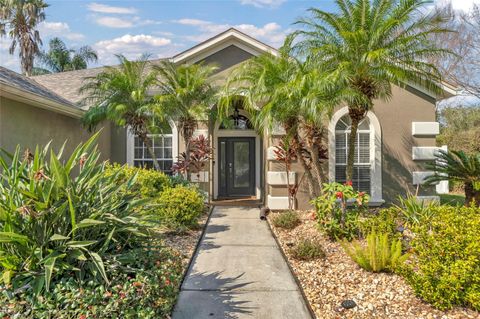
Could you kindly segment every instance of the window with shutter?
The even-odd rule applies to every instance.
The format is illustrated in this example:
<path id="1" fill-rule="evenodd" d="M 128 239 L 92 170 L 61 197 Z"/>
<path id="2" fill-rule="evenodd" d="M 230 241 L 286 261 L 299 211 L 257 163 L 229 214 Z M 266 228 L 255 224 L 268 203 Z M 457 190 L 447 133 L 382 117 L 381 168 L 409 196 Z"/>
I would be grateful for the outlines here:
<path id="1" fill-rule="evenodd" d="M 354 168 L 352 184 L 356 190 L 371 193 L 371 166 L 370 151 L 371 147 L 370 143 L 371 137 L 370 127 L 368 119 L 364 119 L 359 125 L 357 132 L 355 152 Z M 335 127 L 335 180 L 340 183 L 346 183 L 346 171 L 348 151 L 348 142 L 350 134 L 351 121 L 348 115 L 344 115 L 337 123 Z"/>

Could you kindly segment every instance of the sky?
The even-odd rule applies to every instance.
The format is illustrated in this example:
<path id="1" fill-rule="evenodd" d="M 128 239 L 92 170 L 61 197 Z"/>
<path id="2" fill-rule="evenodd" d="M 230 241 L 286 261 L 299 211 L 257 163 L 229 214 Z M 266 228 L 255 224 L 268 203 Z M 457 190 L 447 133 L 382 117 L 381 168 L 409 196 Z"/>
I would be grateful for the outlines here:
<path id="1" fill-rule="evenodd" d="M 152 58 L 169 57 L 229 28 L 234 27 L 258 39 L 275 47 L 279 46 L 286 35 L 294 29 L 293 23 L 299 18 L 305 15 L 308 8 L 317 7 L 331 11 L 336 10 L 332 0 L 311 1 L 303 0 L 202 0 L 191 1 L 177 0 L 153 0 L 115 1 L 45 0 L 50 5 L 46 10 L 46 20 L 38 26 L 43 42 L 43 49 L 47 49 L 49 38 L 60 37 L 71 48 L 78 48 L 84 45 L 89 45 L 98 52 L 99 58 L 97 65 L 108 65 L 116 63 L 115 54 L 122 54 L 132 59 L 149 52 Z M 17 52 L 13 55 L 8 54 L 9 38 L 0 38 L 0 65 L 16 71 L 20 69 Z M 457 9 L 466 10 L 479 0 L 453 0 L 453 6 Z"/>

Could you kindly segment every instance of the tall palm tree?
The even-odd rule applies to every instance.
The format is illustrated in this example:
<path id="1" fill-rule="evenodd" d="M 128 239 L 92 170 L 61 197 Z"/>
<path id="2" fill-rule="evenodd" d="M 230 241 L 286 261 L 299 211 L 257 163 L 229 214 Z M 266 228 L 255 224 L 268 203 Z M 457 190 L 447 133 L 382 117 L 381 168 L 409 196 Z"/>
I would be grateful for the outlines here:
<path id="1" fill-rule="evenodd" d="M 22 74 L 31 75 L 35 55 L 39 52 L 39 45 L 42 44 L 39 32 L 37 29 L 38 24 L 45 20 L 45 16 L 44 9 L 49 6 L 42 0 L 0 0 L 0 36 L 5 36 L 7 33 L 12 40 L 9 50 L 9 54 L 14 54 L 16 48 L 19 47 L 19 55 L 21 62 Z"/>
<path id="2" fill-rule="evenodd" d="M 436 160 L 427 166 L 428 168 L 436 172 L 435 174 L 426 178 L 425 182 L 428 184 L 432 184 L 446 180 L 464 183 L 465 199 L 465 205 L 469 206 L 474 203 L 476 206 L 480 206 L 480 153 L 467 155 L 462 151 L 454 151 L 448 152 L 441 149 L 436 156 Z"/>
<path id="3" fill-rule="evenodd" d="M 266 54 L 250 59 L 234 71 L 227 83 L 226 96 L 243 96 L 245 101 L 245 107 L 252 117 L 252 123 L 260 133 L 271 129 L 276 125 L 280 125 L 285 129 L 287 137 L 292 140 L 291 146 L 295 149 L 298 159 L 304 170 L 311 198 L 317 196 L 323 179 L 320 166 L 322 155 L 321 139 L 316 138 L 315 134 L 322 130 L 325 115 L 330 113 L 333 107 L 334 96 L 332 86 L 327 85 L 327 76 L 311 69 L 309 61 L 303 62 L 291 56 L 291 38 L 287 38 L 278 56 Z M 220 117 L 228 115 L 228 100 L 224 100 L 219 110 Z"/>
<path id="4" fill-rule="evenodd" d="M 83 46 L 76 50 L 67 48 L 66 44 L 59 38 L 55 37 L 49 41 L 49 49 L 47 52 L 43 51 L 37 54 L 39 61 L 38 66 L 33 68 L 33 73 L 38 74 L 42 74 L 55 73 L 74 70 L 86 69 L 89 62 L 96 62 L 98 59 L 97 53 L 89 46 Z"/>
<path id="5" fill-rule="evenodd" d="M 185 144 L 185 161 L 189 163 L 190 157 L 190 143 L 199 120 L 207 120 L 216 92 L 216 88 L 210 80 L 210 76 L 214 73 L 217 67 L 212 65 L 194 64 L 185 64 L 177 65 L 172 62 L 166 60 L 153 67 L 158 73 L 157 85 L 159 92 L 155 95 L 156 107 L 156 113 L 166 116 L 177 123 Z M 190 173 L 187 171 L 187 178 L 190 179 Z"/>
<path id="6" fill-rule="evenodd" d="M 146 147 L 153 161 L 154 169 L 161 170 L 151 145 L 149 134 L 153 133 L 155 129 L 155 121 L 160 122 L 164 120 L 160 115 L 154 113 L 154 106 L 155 102 L 150 93 L 156 81 L 156 74 L 149 65 L 146 54 L 133 62 L 121 55 L 117 55 L 120 65 L 112 67 L 106 67 L 105 70 L 93 77 L 85 78 L 86 82 L 80 89 L 80 93 L 88 94 L 83 102 L 89 103 L 93 102 L 94 106 L 90 108 L 83 118 L 83 122 L 91 131 L 101 122 L 108 119 L 118 126 L 128 128 L 132 134 L 139 137 Z"/>
<path id="7" fill-rule="evenodd" d="M 449 31 L 439 26 L 445 19 L 439 14 L 426 14 L 421 11 L 431 1 L 423 0 L 335 0 L 337 12 L 328 12 L 314 8 L 309 9 L 310 16 L 295 22 L 303 28 L 293 33 L 299 41 L 296 47 L 300 53 L 310 56 L 324 69 L 330 69 L 331 74 L 335 76 L 337 84 L 348 88 L 342 99 L 348 106 L 352 123 L 349 144 L 347 166 L 347 179 L 352 181 L 355 149 L 358 125 L 373 107 L 375 99 L 388 100 L 392 94 L 392 84 L 404 87 L 410 84 L 420 85 L 435 92 L 439 92 L 440 73 L 434 65 L 427 62 L 428 58 L 448 54 L 448 51 L 434 46 L 430 40 L 430 35 Z"/>

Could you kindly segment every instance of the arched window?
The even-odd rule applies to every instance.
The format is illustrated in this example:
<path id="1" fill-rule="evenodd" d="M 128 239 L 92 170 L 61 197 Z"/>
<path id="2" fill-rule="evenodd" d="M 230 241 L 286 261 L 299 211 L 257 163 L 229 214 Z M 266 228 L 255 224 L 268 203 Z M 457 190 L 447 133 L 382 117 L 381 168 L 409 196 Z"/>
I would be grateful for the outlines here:
<path id="1" fill-rule="evenodd" d="M 372 169 L 371 164 L 371 133 L 370 124 L 368 118 L 365 118 L 359 125 L 357 133 L 354 162 L 353 178 L 352 180 L 353 186 L 356 190 L 366 192 L 371 194 L 371 190 L 372 178 L 371 173 Z M 348 113 L 338 120 L 335 126 L 335 181 L 342 183 L 346 183 L 346 171 L 348 152 L 348 142 L 351 130 L 351 121 Z"/>
<path id="2" fill-rule="evenodd" d="M 228 120 L 223 122 L 220 126 L 219 128 L 221 129 L 240 130 L 250 130 L 254 129 L 250 121 L 246 116 L 238 114 L 233 115 L 229 116 Z"/>

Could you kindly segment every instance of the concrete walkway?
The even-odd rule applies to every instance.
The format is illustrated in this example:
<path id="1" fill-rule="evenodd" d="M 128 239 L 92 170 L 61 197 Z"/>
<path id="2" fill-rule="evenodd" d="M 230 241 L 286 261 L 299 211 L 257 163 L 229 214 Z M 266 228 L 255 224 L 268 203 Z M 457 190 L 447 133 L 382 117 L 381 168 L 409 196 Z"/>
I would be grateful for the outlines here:
<path id="1" fill-rule="evenodd" d="M 213 211 L 204 236 L 183 284 L 179 298 L 173 314 L 173 319 L 214 318 L 293 318 L 298 319 L 311 318 L 298 287 L 265 221 L 259 221 L 259 208 L 235 207 L 217 207 Z"/>

